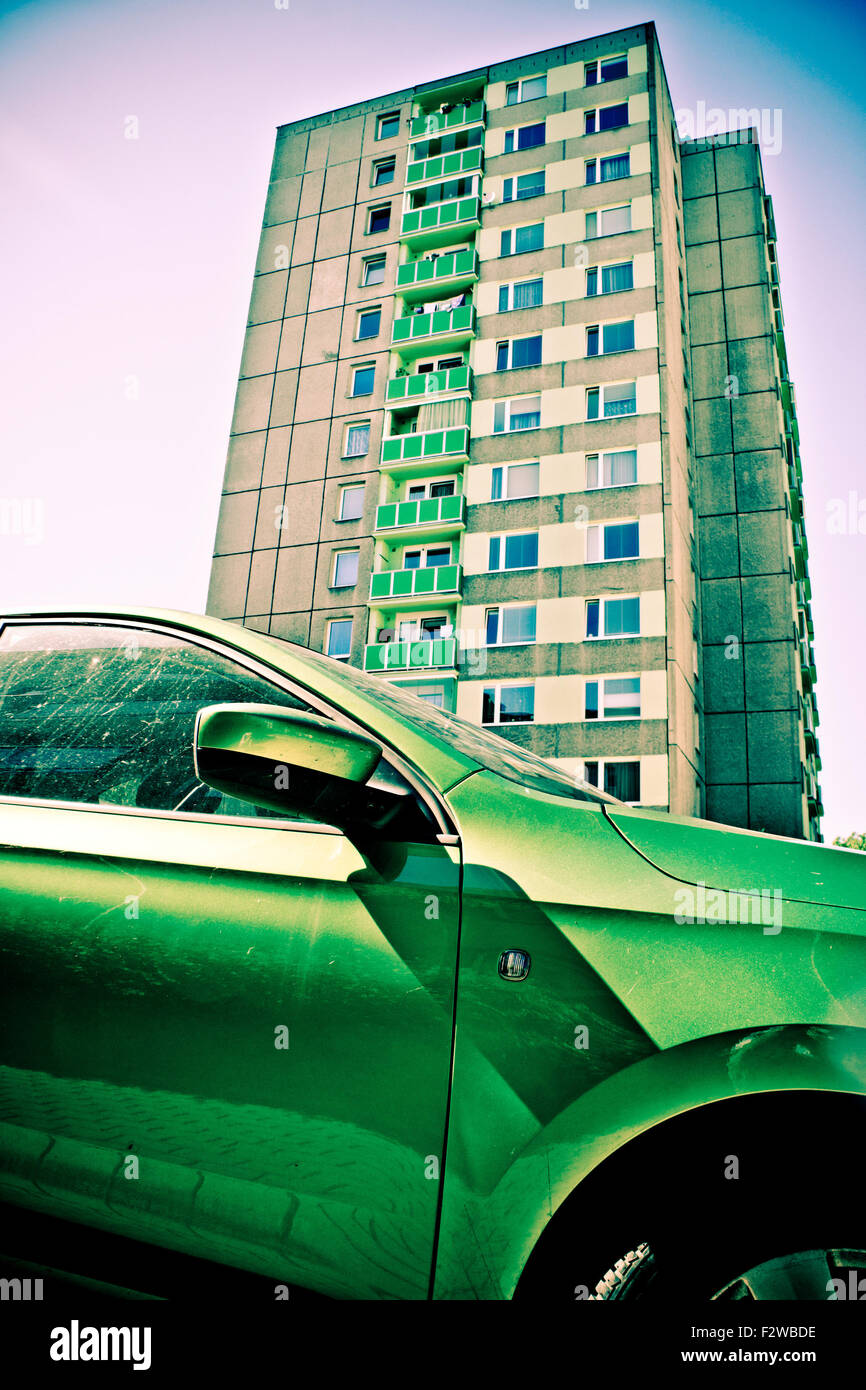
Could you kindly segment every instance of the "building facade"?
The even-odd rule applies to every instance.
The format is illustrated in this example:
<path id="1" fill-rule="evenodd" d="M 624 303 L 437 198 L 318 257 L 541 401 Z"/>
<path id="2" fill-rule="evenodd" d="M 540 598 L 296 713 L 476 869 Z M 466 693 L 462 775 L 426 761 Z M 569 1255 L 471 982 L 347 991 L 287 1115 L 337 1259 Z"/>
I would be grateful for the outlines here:
<path id="1" fill-rule="evenodd" d="M 324 651 L 493 730 L 630 802 L 818 839 L 820 810 L 809 595 L 793 390 L 787 377 L 771 202 L 764 192 L 758 146 L 734 136 L 680 145 L 653 25 L 642 25 L 437 81 L 279 128 L 235 406 L 207 611 Z"/>

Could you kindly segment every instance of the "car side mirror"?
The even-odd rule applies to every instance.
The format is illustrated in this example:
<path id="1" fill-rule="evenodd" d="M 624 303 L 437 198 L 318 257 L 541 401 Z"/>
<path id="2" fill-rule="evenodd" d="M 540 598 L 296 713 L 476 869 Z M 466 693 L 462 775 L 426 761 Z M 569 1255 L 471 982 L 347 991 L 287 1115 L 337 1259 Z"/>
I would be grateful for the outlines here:
<path id="1" fill-rule="evenodd" d="M 211 705 L 198 711 L 194 736 L 194 759 L 197 778 L 214 789 L 258 806 L 323 821 L 344 828 L 355 819 L 366 792 L 364 787 L 380 763 L 383 748 L 376 741 L 318 716 L 277 706 L 239 703 Z"/>

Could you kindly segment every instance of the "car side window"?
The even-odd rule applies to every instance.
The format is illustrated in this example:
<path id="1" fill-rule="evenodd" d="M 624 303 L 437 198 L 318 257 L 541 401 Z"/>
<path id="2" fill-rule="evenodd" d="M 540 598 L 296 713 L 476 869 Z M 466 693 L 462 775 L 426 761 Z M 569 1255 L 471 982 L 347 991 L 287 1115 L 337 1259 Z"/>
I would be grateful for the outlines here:
<path id="1" fill-rule="evenodd" d="M 8 624 L 0 633 L 0 795 L 222 815 L 279 816 L 213 790 L 197 781 L 192 757 L 195 716 L 202 706 L 225 702 L 266 703 L 308 712 L 311 706 L 211 649 L 159 631 L 95 624 Z"/>

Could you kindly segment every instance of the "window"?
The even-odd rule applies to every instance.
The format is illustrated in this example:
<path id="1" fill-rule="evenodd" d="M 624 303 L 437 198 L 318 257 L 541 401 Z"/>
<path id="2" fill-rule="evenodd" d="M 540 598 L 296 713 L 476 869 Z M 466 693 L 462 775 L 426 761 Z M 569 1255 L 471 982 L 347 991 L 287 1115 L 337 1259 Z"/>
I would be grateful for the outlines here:
<path id="1" fill-rule="evenodd" d="M 543 282 L 541 278 L 530 280 L 499 285 L 498 311 L 502 312 L 537 307 L 542 304 L 543 288 Z"/>
<path id="2" fill-rule="evenodd" d="M 378 117 L 377 121 L 376 138 L 378 140 L 388 139 L 397 136 L 400 132 L 400 116 L 399 112 L 391 112 Z"/>
<path id="3" fill-rule="evenodd" d="M 444 686 L 417 686 L 411 688 L 409 692 L 417 698 L 425 702 L 438 708 L 443 708 L 445 704 L 445 691 Z"/>
<path id="4" fill-rule="evenodd" d="M 534 497 L 538 497 L 539 481 L 539 462 L 517 463 L 492 468 L 491 501 Z"/>
<path id="5" fill-rule="evenodd" d="M 387 204 L 370 209 L 368 216 L 368 221 L 367 230 L 368 234 L 382 233 L 388 230 L 390 226 L 391 206 Z"/>
<path id="6" fill-rule="evenodd" d="M 435 567 L 451 564 L 451 545 L 441 545 L 437 546 L 420 547 L 403 550 L 403 568 L 408 569 Z"/>
<path id="7" fill-rule="evenodd" d="M 640 634 L 640 601 L 638 596 L 628 598 L 586 599 L 586 638 L 635 636 Z"/>
<path id="8" fill-rule="evenodd" d="M 490 572 L 535 568 L 538 564 L 538 532 L 530 532 L 491 536 L 489 540 L 489 555 L 488 568 Z"/>
<path id="9" fill-rule="evenodd" d="M 335 552 L 332 582 L 331 588 L 346 588 L 353 587 L 357 583 L 359 563 L 359 550 L 347 550 Z"/>
<path id="10" fill-rule="evenodd" d="M 515 178 L 507 178 L 503 180 L 503 202 L 528 198 L 545 194 L 545 170 L 538 170 L 520 175 Z"/>
<path id="11" fill-rule="evenodd" d="M 630 173 L 629 152 L 616 155 L 601 157 L 585 161 L 585 181 L 587 185 L 628 177 Z"/>
<path id="12" fill-rule="evenodd" d="M 506 229 L 501 232 L 500 247 L 500 255 L 504 256 L 520 254 L 544 248 L 544 223 L 539 223 L 514 228 Z"/>
<path id="13" fill-rule="evenodd" d="M 353 619 L 338 619 L 329 621 L 327 631 L 326 654 L 331 657 L 340 660 L 346 660 L 350 657 L 353 626 Z"/>
<path id="14" fill-rule="evenodd" d="M 585 110 L 584 123 L 584 134 L 592 134 L 629 125 L 628 102 L 624 102 L 594 110 Z"/>
<path id="15" fill-rule="evenodd" d="M 392 156 L 391 158 L 374 162 L 373 167 L 373 171 L 372 186 L 377 187 L 394 181 L 396 166 L 396 159 Z"/>
<path id="16" fill-rule="evenodd" d="M 540 424 L 540 395 L 508 401 L 496 401 L 494 407 L 494 432 L 509 432 L 517 430 L 538 428 Z"/>
<path id="17" fill-rule="evenodd" d="M 640 761 L 636 760 L 627 762 L 604 762 L 604 789 L 606 793 L 626 802 L 636 802 L 640 800 Z"/>
<path id="18" fill-rule="evenodd" d="M 386 256 L 378 256 L 365 259 L 363 263 L 362 285 L 366 287 L 384 283 L 386 263 Z"/>
<path id="19" fill-rule="evenodd" d="M 540 335 L 504 341 L 497 344 L 496 371 L 513 370 L 541 365 L 542 339 Z"/>
<path id="20" fill-rule="evenodd" d="M 586 720 L 602 718 L 606 719 L 639 718 L 641 713 L 640 702 L 640 676 L 587 681 L 585 685 L 585 716 Z"/>
<path id="21" fill-rule="evenodd" d="M 588 388 L 586 394 L 586 419 L 591 420 L 599 418 L 599 400 L 601 395 L 603 402 L 603 417 L 608 418 L 636 413 L 635 382 L 621 384 Z"/>
<path id="22" fill-rule="evenodd" d="M 588 454 L 586 458 L 586 488 L 590 489 L 631 485 L 637 483 L 637 450 L 610 451 L 602 454 Z"/>
<path id="23" fill-rule="evenodd" d="M 253 806 L 205 787 L 197 777 L 193 757 L 195 718 L 201 706 L 225 703 L 261 703 L 308 712 L 307 704 L 223 654 L 178 637 L 144 628 L 91 624 L 12 624 L 0 636 L 0 717 L 3 723 L 3 757 L 0 761 L 0 795 L 99 805 L 105 813 L 114 807 L 253 817 L 263 814 Z"/>
<path id="24" fill-rule="evenodd" d="M 428 483 L 413 483 L 408 485 L 405 500 L 421 500 L 428 497 L 435 498 L 455 495 L 456 485 L 454 479 L 448 479 Z"/>
<path id="25" fill-rule="evenodd" d="M 499 646 L 535 643 L 536 638 L 536 605 L 513 605 L 486 609 L 485 638 L 487 646 Z"/>
<path id="26" fill-rule="evenodd" d="M 343 521 L 360 519 L 363 515 L 364 495 L 365 489 L 363 484 L 346 486 L 341 489 L 339 519 Z"/>
<path id="27" fill-rule="evenodd" d="M 443 182 L 428 185 L 410 194 L 410 207 L 415 209 L 449 200 L 467 197 L 473 195 L 477 192 L 475 175 L 464 177 L 451 179 Z"/>
<path id="28" fill-rule="evenodd" d="M 590 86 L 627 76 L 628 70 L 627 56 L 623 55 L 604 59 L 595 60 L 585 65 L 585 85 Z"/>
<path id="29" fill-rule="evenodd" d="M 616 523 L 588 526 L 586 536 L 586 563 L 592 563 L 606 561 L 632 559 L 639 557 L 639 525 L 637 521 L 625 523 Z"/>
<path id="30" fill-rule="evenodd" d="M 370 421 L 360 422 L 347 426 L 342 457 L 361 457 L 367 454 L 369 449 L 370 429 Z"/>
<path id="31" fill-rule="evenodd" d="M 545 129 L 545 121 L 505 131 L 504 142 L 504 153 L 507 154 L 544 145 L 546 140 Z"/>
<path id="32" fill-rule="evenodd" d="M 510 106 L 525 101 L 537 99 L 546 95 L 546 75 L 505 84 L 506 86 L 506 105 Z"/>
<path id="33" fill-rule="evenodd" d="M 356 341 L 377 337 L 380 331 L 381 319 L 381 307 L 370 309 L 365 309 L 359 312 L 357 320 Z"/>
<path id="34" fill-rule="evenodd" d="M 351 396 L 355 397 L 372 394 L 374 386 L 375 365 L 369 364 L 355 367 L 353 371 Z"/>
<path id="35" fill-rule="evenodd" d="M 586 272 L 586 295 L 591 297 L 600 294 L 608 294 L 633 289 L 633 268 L 632 261 L 598 267 L 589 267 Z"/>
<path id="36" fill-rule="evenodd" d="M 587 239 L 631 231 L 631 209 L 630 204 L 586 213 L 585 224 L 585 235 Z"/>
<path id="37" fill-rule="evenodd" d="M 482 725 L 488 725 L 532 722 L 534 717 L 534 686 L 496 686 L 484 688 L 482 702 Z"/>
<path id="38" fill-rule="evenodd" d="M 586 331 L 587 339 L 586 356 L 594 356 L 599 354 L 600 343 L 604 354 L 635 349 L 634 321 L 630 320 L 617 323 L 604 324 L 600 331 L 598 326 L 589 326 Z"/>
<path id="39" fill-rule="evenodd" d="M 419 163 L 428 159 L 482 145 L 484 132 L 483 127 L 478 125 L 470 128 L 460 128 L 437 135 L 425 140 L 414 141 L 410 146 L 410 159 L 412 163 Z"/>

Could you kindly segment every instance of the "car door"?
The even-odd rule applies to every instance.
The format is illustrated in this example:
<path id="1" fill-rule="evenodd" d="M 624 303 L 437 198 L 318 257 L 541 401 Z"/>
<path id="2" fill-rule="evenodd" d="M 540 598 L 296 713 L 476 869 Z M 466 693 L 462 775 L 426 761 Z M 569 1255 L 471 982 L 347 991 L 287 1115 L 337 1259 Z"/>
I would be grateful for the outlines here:
<path id="1" fill-rule="evenodd" d="M 343 1297 L 426 1297 L 435 1239 L 451 1054 L 458 913 L 459 848 L 430 812 L 431 833 L 382 848 L 374 863 L 337 829 L 256 810 L 197 784 L 192 759 L 192 727 L 199 707 L 228 700 L 311 707 L 286 680 L 211 643 L 155 627 L 99 622 L 9 622 L 0 631 L 0 956 L 2 1006 L 0 1198 Z M 393 777 L 407 773 L 392 753 Z"/>

